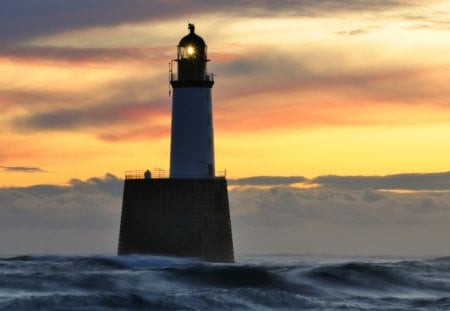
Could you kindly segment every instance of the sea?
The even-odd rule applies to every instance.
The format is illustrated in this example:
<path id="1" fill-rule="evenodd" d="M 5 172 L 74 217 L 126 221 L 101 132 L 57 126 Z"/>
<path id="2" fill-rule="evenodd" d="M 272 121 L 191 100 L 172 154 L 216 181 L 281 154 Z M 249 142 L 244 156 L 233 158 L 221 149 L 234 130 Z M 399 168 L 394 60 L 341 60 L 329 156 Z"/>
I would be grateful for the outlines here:
<path id="1" fill-rule="evenodd" d="M 301 256 L 295 255 L 256 256 L 237 256 L 235 264 L 223 264 L 205 263 L 196 260 L 149 256 L 24 256 L 0 258 L 0 310 L 92 310 L 96 311 L 117 310 L 450 310 L 450 257 L 428 258 Z"/>

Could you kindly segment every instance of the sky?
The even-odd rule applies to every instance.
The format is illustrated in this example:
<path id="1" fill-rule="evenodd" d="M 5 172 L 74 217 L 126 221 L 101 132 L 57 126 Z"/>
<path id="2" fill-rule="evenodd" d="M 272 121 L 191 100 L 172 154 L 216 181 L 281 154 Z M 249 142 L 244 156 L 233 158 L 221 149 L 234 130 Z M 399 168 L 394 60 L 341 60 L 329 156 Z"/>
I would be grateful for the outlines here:
<path id="1" fill-rule="evenodd" d="M 168 62 L 176 57 L 176 44 L 188 32 L 187 25 L 191 21 L 208 46 L 208 70 L 215 74 L 213 93 L 216 169 L 228 172 L 235 249 L 239 253 L 304 253 L 420 255 L 444 255 L 449 253 L 450 219 L 450 60 L 450 1 L 378 0 L 219 1 L 75 0 L 2 0 L 0 14 L 0 122 L 0 248 L 4 254 L 43 253 L 115 253 L 117 242 L 124 171 L 138 169 L 165 170 L 169 169 L 171 99 L 169 95 Z"/>

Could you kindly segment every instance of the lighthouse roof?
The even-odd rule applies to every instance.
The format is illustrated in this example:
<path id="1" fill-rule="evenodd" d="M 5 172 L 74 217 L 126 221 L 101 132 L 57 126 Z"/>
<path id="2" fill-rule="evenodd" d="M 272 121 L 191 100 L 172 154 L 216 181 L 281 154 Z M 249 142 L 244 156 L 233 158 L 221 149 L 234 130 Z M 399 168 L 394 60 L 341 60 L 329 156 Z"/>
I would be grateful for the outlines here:
<path id="1" fill-rule="evenodd" d="M 182 46 L 184 47 L 188 46 L 205 47 L 206 45 L 203 39 L 195 33 L 195 27 L 193 24 L 189 24 L 188 28 L 190 31 L 190 33 L 182 38 L 179 43 L 178 46 Z"/>

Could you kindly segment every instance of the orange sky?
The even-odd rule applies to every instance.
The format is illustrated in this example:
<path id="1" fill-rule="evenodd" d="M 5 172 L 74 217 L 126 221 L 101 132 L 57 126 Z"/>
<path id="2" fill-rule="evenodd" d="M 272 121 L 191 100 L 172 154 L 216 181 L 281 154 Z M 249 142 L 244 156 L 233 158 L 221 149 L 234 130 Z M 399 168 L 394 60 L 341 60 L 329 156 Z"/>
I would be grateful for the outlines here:
<path id="1" fill-rule="evenodd" d="M 107 24 L 88 22 L 34 33 L 18 32 L 17 38 L 11 35 L 0 50 L 0 121 L 2 126 L 0 160 L 0 186 L 21 186 L 42 183 L 65 183 L 72 178 L 84 179 L 109 172 L 122 177 L 125 170 L 169 168 L 170 102 L 168 83 L 168 62 L 176 56 L 176 44 L 187 32 L 187 19 L 196 23 L 196 31 L 208 43 L 209 71 L 216 73 L 213 94 L 217 170 L 226 169 L 231 178 L 259 175 L 297 175 L 311 177 L 327 174 L 354 175 L 379 175 L 414 172 L 450 171 L 450 60 L 449 19 L 450 5 L 449 1 L 428 1 L 426 5 L 416 1 L 401 1 L 397 6 L 382 5 L 350 9 L 312 7 L 308 10 L 271 12 L 270 8 L 259 8 L 243 14 L 207 10 L 188 16 L 179 13 L 160 18 L 118 19 Z"/>

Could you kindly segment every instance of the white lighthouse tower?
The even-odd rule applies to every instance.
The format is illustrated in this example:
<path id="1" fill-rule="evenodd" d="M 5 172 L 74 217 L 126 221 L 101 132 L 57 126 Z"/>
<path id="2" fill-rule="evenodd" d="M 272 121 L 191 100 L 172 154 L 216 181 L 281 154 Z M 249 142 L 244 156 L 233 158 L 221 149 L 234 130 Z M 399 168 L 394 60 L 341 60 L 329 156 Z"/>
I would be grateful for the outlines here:
<path id="1" fill-rule="evenodd" d="M 177 47 L 177 73 L 172 73 L 172 64 L 170 68 L 170 82 L 173 89 L 172 106 L 171 148 L 170 159 L 170 178 L 214 178 L 214 146 L 211 90 L 214 82 L 212 73 L 206 73 L 207 63 L 207 47 L 203 39 L 195 33 L 195 28 L 193 24 L 188 24 L 190 33 L 182 38 Z"/>
<path id="2" fill-rule="evenodd" d="M 176 61 L 177 65 L 176 74 L 170 68 L 170 82 L 173 88 L 170 172 L 170 178 L 163 176 L 151 176 L 149 171 L 144 174 L 140 172 L 125 175 L 121 221 L 118 248 L 118 255 L 139 254 L 146 254 L 194 258 L 214 262 L 234 262 L 234 255 L 227 184 L 226 176 L 214 176 L 214 152 L 211 90 L 214 83 L 212 74 L 206 73 L 207 55 L 206 45 L 202 38 L 195 34 L 194 25 L 189 24 L 190 33 L 182 38 L 177 47 L 178 53 Z"/>

